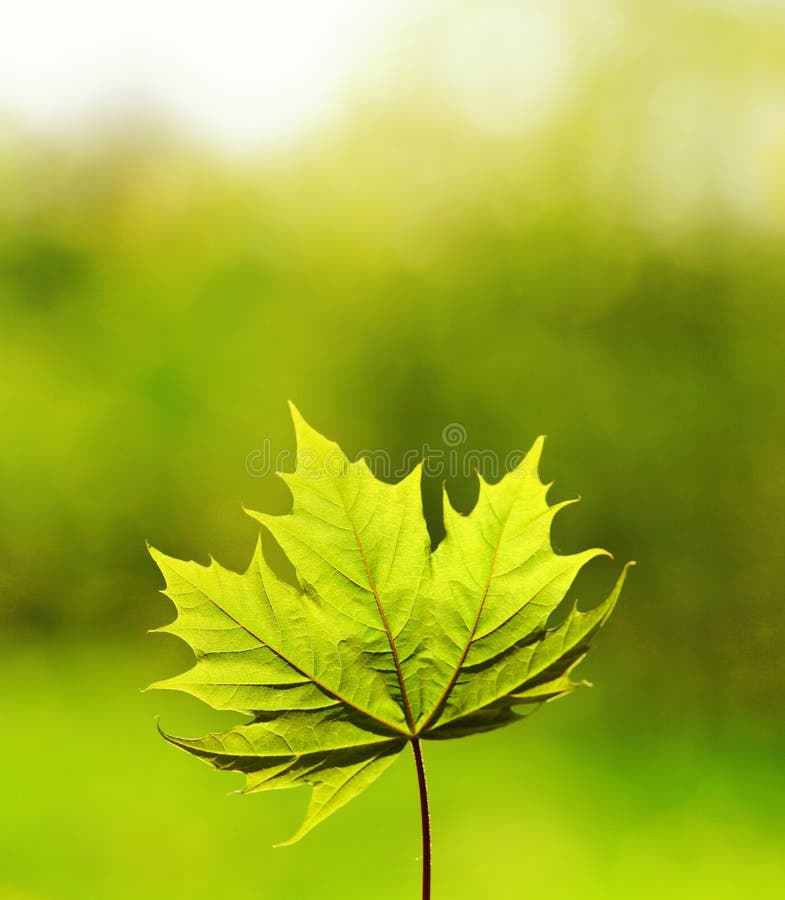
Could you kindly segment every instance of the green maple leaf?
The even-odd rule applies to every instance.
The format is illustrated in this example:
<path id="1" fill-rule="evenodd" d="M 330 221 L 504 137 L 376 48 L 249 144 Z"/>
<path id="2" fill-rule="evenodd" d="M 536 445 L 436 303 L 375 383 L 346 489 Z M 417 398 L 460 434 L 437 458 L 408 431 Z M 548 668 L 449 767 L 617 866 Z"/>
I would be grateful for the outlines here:
<path id="1" fill-rule="evenodd" d="M 187 692 L 217 709 L 241 711 L 252 717 L 247 723 L 193 740 L 162 733 L 168 741 L 220 769 L 244 772 L 245 793 L 308 784 L 314 787 L 304 823 L 289 842 L 293 843 L 377 779 L 410 742 L 420 753 L 420 740 L 459 737 L 508 725 L 576 687 L 569 675 L 586 653 L 590 639 L 609 617 L 619 596 L 627 566 L 607 599 L 585 614 L 574 607 L 555 628 L 547 624 L 581 567 L 606 551 L 593 549 L 570 555 L 555 555 L 549 537 L 552 520 L 570 501 L 549 506 L 537 469 L 543 442 L 540 437 L 517 468 L 494 485 L 480 479 L 479 499 L 469 516 L 457 513 L 445 497 L 445 537 L 432 552 L 421 504 L 421 465 L 396 485 L 376 480 L 364 460 L 349 462 L 337 445 L 313 430 L 293 408 L 298 450 L 296 472 L 282 475 L 294 498 L 291 513 L 279 516 L 250 512 L 278 542 L 297 571 L 297 587 L 280 578 L 264 560 L 261 536 L 249 568 L 240 575 L 212 561 L 207 567 L 150 550 L 166 579 L 166 593 L 178 608 L 175 622 L 156 630 L 175 634 L 192 646 L 197 662 L 189 671 L 151 686 Z"/>

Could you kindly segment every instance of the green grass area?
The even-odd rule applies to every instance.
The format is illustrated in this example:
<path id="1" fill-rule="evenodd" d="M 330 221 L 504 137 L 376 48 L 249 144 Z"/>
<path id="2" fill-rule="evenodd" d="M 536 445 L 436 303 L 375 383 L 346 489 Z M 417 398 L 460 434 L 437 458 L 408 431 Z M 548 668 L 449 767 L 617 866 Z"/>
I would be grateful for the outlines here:
<path id="1" fill-rule="evenodd" d="M 167 638 L 149 637 L 131 645 L 52 642 L 5 644 L 0 659 L 2 682 L 2 817 L 0 821 L 0 899 L 11 900 L 162 898 L 417 898 L 419 826 L 413 762 L 405 754 L 370 791 L 293 848 L 273 850 L 271 844 L 295 831 L 306 800 L 305 791 L 276 792 L 247 798 L 226 795 L 241 785 L 240 776 L 217 773 L 165 744 L 155 732 L 155 714 L 173 732 L 195 733 L 227 720 L 183 696 L 138 690 L 149 681 L 181 666 L 185 653 Z M 779 749 L 739 727 L 709 734 L 703 725 L 642 725 L 642 716 L 622 717 L 607 710 L 616 695 L 605 671 L 601 686 L 556 703 L 526 722 L 491 735 L 425 746 L 432 792 L 436 898 L 519 897 L 646 898 L 775 898 L 785 881 L 785 795 Z"/>

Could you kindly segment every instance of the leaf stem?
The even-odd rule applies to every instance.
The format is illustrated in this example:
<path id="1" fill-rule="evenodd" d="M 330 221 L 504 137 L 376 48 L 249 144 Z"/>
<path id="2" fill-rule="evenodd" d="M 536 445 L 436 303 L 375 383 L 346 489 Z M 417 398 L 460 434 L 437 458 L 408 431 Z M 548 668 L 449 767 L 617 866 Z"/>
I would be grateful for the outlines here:
<path id="1" fill-rule="evenodd" d="M 411 741 L 415 759 L 418 780 L 421 815 L 422 839 L 422 900 L 430 900 L 431 896 L 431 839 L 430 818 L 427 785 L 423 757 L 419 738 L 415 738 Z"/>

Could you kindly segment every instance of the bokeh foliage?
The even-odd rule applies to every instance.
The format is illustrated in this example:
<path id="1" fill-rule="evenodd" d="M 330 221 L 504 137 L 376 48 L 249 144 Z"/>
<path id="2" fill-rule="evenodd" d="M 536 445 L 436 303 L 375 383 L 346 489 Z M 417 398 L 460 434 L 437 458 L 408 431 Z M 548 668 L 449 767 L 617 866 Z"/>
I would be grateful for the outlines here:
<path id="1" fill-rule="evenodd" d="M 565 495 L 583 492 L 588 502 L 558 536 L 566 549 L 597 542 L 642 563 L 610 653 L 641 691 L 671 691 L 685 704 L 770 705 L 782 686 L 779 560 L 783 538 L 785 418 L 781 397 L 784 262 L 781 223 L 785 210 L 785 125 L 775 118 L 764 149 L 736 133 L 771 96 L 763 90 L 782 69 L 784 35 L 761 19 L 691 9 L 654 16 L 644 3 L 628 21 L 628 40 L 602 54 L 590 40 L 582 51 L 582 77 L 548 121 L 523 133 L 487 134 L 463 120 L 428 85 L 427 67 L 418 69 L 389 96 L 360 104 L 341 126 L 276 156 L 230 163 L 143 123 L 90 139 L 48 144 L 8 132 L 0 164 L 0 277 L 4 419 L 8 436 L 0 449 L 4 628 L 128 632 L 165 616 L 144 550 L 146 536 L 175 553 L 245 563 L 255 531 L 239 504 L 285 506 L 286 494 L 273 477 L 250 477 L 245 456 L 268 439 L 273 452 L 293 446 L 284 400 L 291 398 L 328 434 L 348 435 L 348 450 L 388 449 L 396 461 L 410 448 L 441 447 L 442 426 L 459 421 L 468 431 L 467 449 L 506 451 L 551 434 L 547 474 Z M 757 195 L 739 179 L 753 170 L 766 188 Z M 472 485 L 452 482 L 453 491 L 471 504 Z M 435 485 L 429 501 L 439 531 Z M 656 674 L 666 657 L 673 679 Z"/>
<path id="2" fill-rule="evenodd" d="M 554 544 L 561 553 L 596 544 L 640 563 L 588 672 L 612 707 L 649 724 L 741 722 L 745 734 L 778 727 L 784 677 L 781 560 L 785 534 L 785 406 L 782 401 L 785 269 L 785 24 L 776 7 L 689 2 L 615 3 L 616 19 L 598 23 L 589 4 L 569 4 L 576 63 L 552 115 L 522 129 L 483 130 L 452 107 L 430 78 L 427 42 L 410 44 L 394 89 L 359 100 L 342 121 L 276 154 L 229 160 L 165 129 L 134 120 L 118 131 L 48 141 L 8 124 L 0 141 L 0 390 L 4 439 L 0 445 L 0 627 L 9 640 L 45 651 L 118 639 L 138 641 L 144 629 L 172 618 L 145 550 L 145 538 L 176 556 L 246 565 L 257 530 L 240 505 L 284 512 L 288 495 L 272 474 L 253 478 L 245 461 L 256 448 L 293 449 L 286 399 L 292 398 L 320 431 L 340 438 L 348 453 L 386 448 L 395 461 L 424 444 L 444 449 L 443 426 L 460 422 L 469 434 L 465 449 L 510 450 L 549 434 L 544 476 L 557 482 L 552 499 L 582 494 L 585 501 L 556 524 Z M 597 561 L 575 586 L 585 605 L 608 592 L 613 566 Z M 763 853 L 754 828 L 769 828 L 763 787 L 760 804 L 740 842 Z M 450 494 L 467 509 L 477 491 L 471 478 L 448 480 Z M 438 483 L 425 490 L 434 538 L 439 537 Z M 705 763 L 694 747 L 673 763 L 699 774 Z M 705 866 L 723 856 L 704 829 Z M 747 759 L 740 750 L 724 771 L 743 777 Z M 78 665 L 71 651 L 61 670 L 78 685 Z M 608 736 L 608 754 L 626 746 L 623 729 Z M 39 690 L 59 698 L 55 670 Z M 765 761 L 750 783 L 769 784 Z M 635 871 L 634 847 L 619 872 Z M 633 772 L 620 792 L 643 784 Z M 99 896 L 73 888 L 61 896 Z"/>

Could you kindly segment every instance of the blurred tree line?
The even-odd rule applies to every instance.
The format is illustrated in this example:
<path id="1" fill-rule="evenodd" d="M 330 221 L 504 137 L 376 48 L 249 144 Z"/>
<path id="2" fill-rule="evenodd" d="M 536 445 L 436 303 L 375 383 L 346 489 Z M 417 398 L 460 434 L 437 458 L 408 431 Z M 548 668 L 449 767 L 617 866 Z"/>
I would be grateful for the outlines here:
<path id="1" fill-rule="evenodd" d="M 443 446 L 443 426 L 460 422 L 468 432 L 465 450 L 525 448 L 539 432 L 549 434 L 543 469 L 557 496 L 583 495 L 585 502 L 556 521 L 555 544 L 564 552 L 595 543 L 640 563 L 603 650 L 603 667 L 639 697 L 654 694 L 686 709 L 775 711 L 785 674 L 781 578 L 785 496 L 783 385 L 785 160 L 785 31 L 767 20 L 677 3 L 655 22 L 644 4 L 629 3 L 622 36 L 579 46 L 579 74 L 550 117 L 524 130 L 483 131 L 430 88 L 427 54 L 411 46 L 411 72 L 382 97 L 360 99 L 344 120 L 281 152 L 230 161 L 169 133 L 132 122 L 118 132 L 48 141 L 7 125 L 0 145 L 0 352 L 3 440 L 0 446 L 0 624 L 9 636 L 137 633 L 169 616 L 144 539 L 173 554 L 242 567 L 250 556 L 255 530 L 240 504 L 285 511 L 288 495 L 272 474 L 253 478 L 245 459 L 268 439 L 273 451 L 293 447 L 286 399 L 350 452 L 386 448 L 396 461 L 410 448 Z M 615 568 L 599 561 L 575 586 L 585 606 L 610 585 Z M 439 491 L 435 481 L 424 488 L 434 539 L 439 539 Z M 474 485 L 458 478 L 446 486 L 458 507 L 470 507 Z"/>

